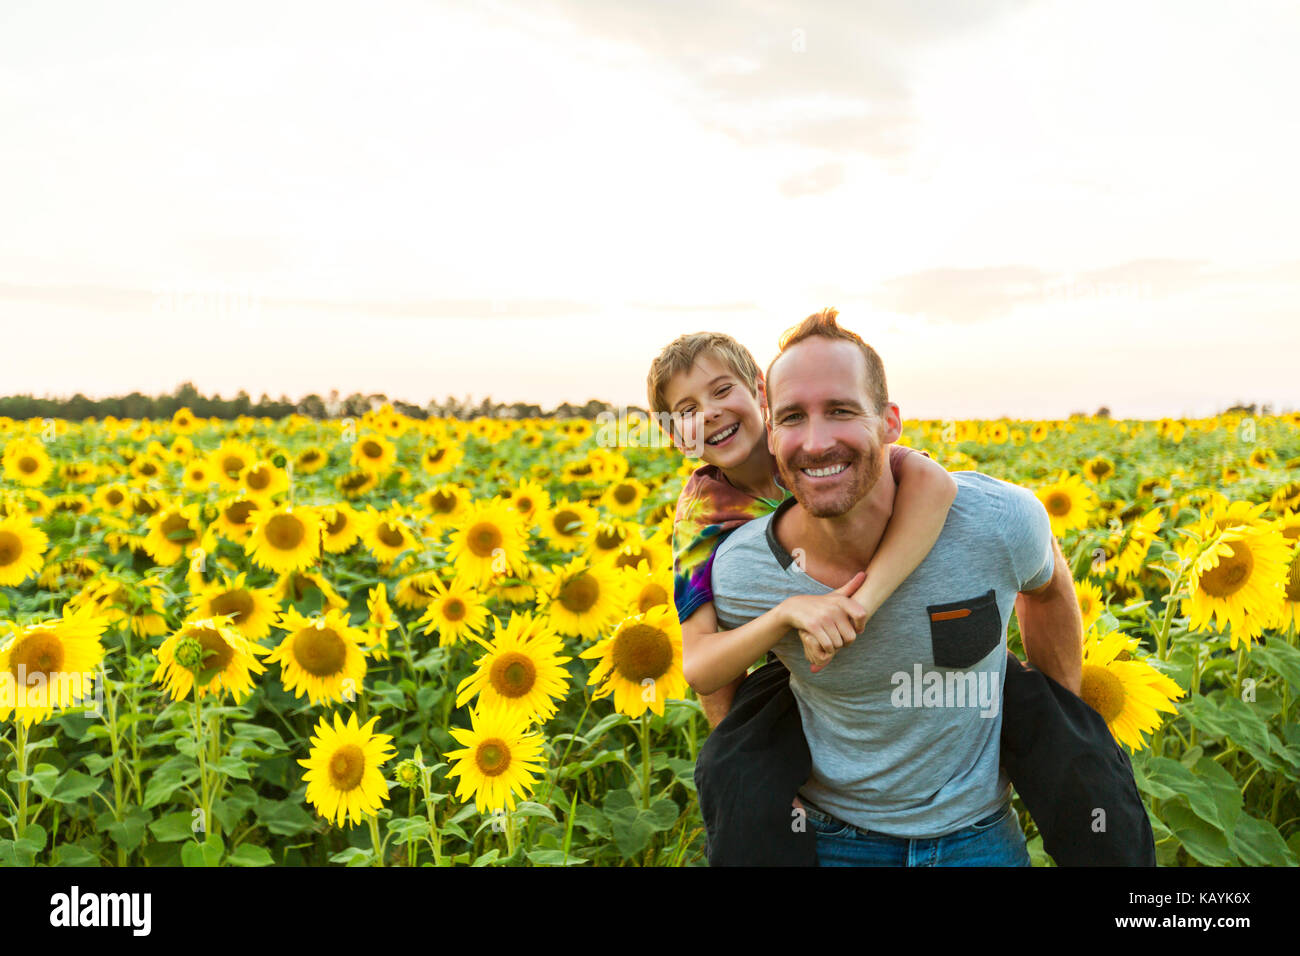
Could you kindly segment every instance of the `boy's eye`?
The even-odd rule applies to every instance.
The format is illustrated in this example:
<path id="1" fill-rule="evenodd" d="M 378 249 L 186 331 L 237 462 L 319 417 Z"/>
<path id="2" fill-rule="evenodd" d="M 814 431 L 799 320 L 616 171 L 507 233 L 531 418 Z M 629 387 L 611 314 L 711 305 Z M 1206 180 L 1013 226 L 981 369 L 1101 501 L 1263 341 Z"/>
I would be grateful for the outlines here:
<path id="1" fill-rule="evenodd" d="M 721 387 L 715 394 L 716 397 L 721 397 L 725 395 L 732 389 L 733 385 L 732 384 L 728 384 Z"/>

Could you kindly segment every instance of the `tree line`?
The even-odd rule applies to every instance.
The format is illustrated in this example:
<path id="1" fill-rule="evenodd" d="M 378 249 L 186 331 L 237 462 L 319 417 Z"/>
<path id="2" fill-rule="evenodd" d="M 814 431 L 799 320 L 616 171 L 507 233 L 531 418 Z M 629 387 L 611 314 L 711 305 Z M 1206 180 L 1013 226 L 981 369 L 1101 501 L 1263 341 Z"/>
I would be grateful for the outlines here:
<path id="1" fill-rule="evenodd" d="M 295 401 L 283 394 L 276 400 L 264 393 L 256 403 L 242 389 L 231 399 L 203 396 L 191 382 L 182 383 L 171 395 L 148 396 L 136 391 L 124 396 L 94 399 L 77 392 L 71 398 L 34 396 L 27 394 L 0 397 L 0 415 L 17 420 L 32 418 L 59 418 L 73 421 L 107 417 L 143 419 L 171 418 L 180 408 L 188 407 L 197 418 L 233 419 L 242 416 L 278 419 L 297 414 L 316 419 L 358 417 L 387 403 L 396 411 L 411 418 L 445 417 L 461 419 L 488 418 L 594 418 L 602 412 L 616 410 L 614 406 L 594 399 L 577 406 L 566 402 L 549 411 L 536 404 L 494 402 L 490 396 L 476 402 L 470 395 L 461 400 L 449 395 L 443 403 L 432 399 L 423 407 L 379 393 L 364 394 L 355 392 L 342 399 L 335 389 L 325 399 L 314 393 Z"/>

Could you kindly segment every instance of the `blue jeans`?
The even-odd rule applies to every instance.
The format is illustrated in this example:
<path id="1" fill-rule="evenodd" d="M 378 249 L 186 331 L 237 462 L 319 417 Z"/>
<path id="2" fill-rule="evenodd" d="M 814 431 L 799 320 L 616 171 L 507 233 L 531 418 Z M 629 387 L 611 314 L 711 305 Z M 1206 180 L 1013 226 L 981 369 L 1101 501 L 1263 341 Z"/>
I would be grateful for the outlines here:
<path id="1" fill-rule="evenodd" d="M 1019 820 L 1008 801 L 1003 808 L 965 828 L 939 837 L 910 839 L 869 832 L 834 818 L 805 802 L 808 825 L 816 835 L 818 866 L 1031 866 Z"/>

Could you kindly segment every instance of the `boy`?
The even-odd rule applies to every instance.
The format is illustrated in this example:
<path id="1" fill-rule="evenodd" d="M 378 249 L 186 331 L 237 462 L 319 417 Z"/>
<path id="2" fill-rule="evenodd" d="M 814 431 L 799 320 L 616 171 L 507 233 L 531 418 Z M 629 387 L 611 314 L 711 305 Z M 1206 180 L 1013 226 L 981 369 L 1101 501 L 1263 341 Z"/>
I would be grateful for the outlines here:
<path id="1" fill-rule="evenodd" d="M 753 645 L 757 660 L 775 636 L 796 629 L 815 672 L 827 666 L 836 651 L 852 641 L 891 593 L 917 568 L 937 540 L 957 490 L 955 482 L 938 463 L 899 445 L 892 448 L 889 463 L 898 487 L 893 513 L 878 551 L 868 567 L 836 592 L 822 596 L 800 594 L 734 631 L 718 632 L 709 578 L 714 554 L 723 537 L 745 522 L 774 510 L 789 493 L 778 482 L 764 427 L 766 408 L 762 375 L 748 350 L 726 334 L 697 333 L 676 338 L 653 361 L 646 382 L 651 411 L 673 415 L 673 439 L 686 454 L 696 453 L 706 462 L 690 477 L 678 500 L 673 533 L 675 601 L 682 627 L 685 680 L 697 691 L 711 727 L 724 718 L 742 678 L 729 681 L 721 677 L 719 653 Z"/>

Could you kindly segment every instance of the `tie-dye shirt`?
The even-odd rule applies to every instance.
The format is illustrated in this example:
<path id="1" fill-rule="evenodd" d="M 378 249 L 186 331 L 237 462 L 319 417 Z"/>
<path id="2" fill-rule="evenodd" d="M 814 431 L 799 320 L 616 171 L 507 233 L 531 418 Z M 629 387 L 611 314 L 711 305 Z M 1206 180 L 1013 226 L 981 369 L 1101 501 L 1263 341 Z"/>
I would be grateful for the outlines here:
<path id="1" fill-rule="evenodd" d="M 712 602 L 711 571 L 715 550 L 728 533 L 746 522 L 775 510 L 789 495 L 788 490 L 780 499 L 769 499 L 752 495 L 733 486 L 715 465 L 703 465 L 690 476 L 679 497 L 675 514 L 673 534 L 674 597 L 679 619 L 685 621 L 704 604 Z M 890 468 L 897 483 L 902 460 L 913 449 L 893 444 L 890 454 Z"/>

